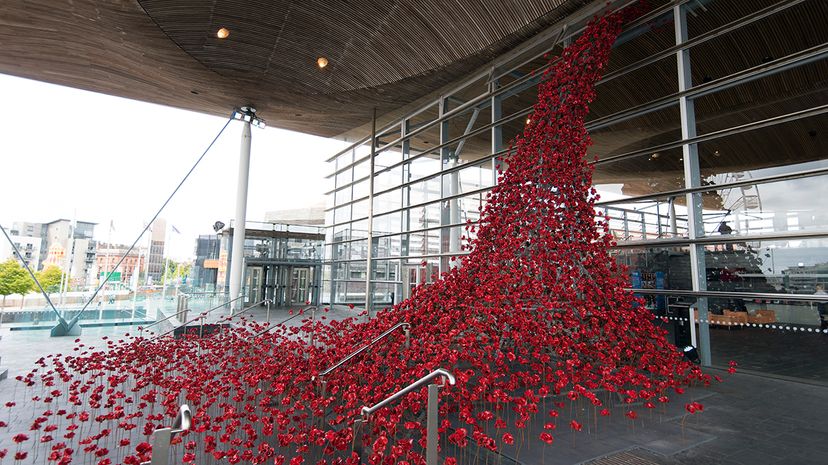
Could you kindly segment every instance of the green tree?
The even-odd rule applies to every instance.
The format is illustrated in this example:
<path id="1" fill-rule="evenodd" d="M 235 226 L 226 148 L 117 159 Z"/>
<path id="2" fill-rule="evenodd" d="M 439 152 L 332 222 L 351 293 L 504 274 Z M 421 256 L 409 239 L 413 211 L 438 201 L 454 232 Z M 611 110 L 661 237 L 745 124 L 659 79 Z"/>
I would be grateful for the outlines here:
<path id="1" fill-rule="evenodd" d="M 41 271 L 36 273 L 36 277 L 45 291 L 50 293 L 58 291 L 64 274 L 57 266 L 51 265 Z"/>
<path id="2" fill-rule="evenodd" d="M 20 264 L 16 259 L 10 259 L 0 264 L 0 293 L 3 297 L 2 306 L 5 307 L 5 302 L 6 296 L 14 294 L 19 294 L 23 296 L 34 288 L 34 283 L 28 273 Z"/>
<path id="3" fill-rule="evenodd" d="M 167 278 L 168 282 L 171 282 L 177 278 L 181 278 L 182 280 L 190 275 L 192 266 L 192 263 L 188 262 L 176 262 L 168 258 L 165 269 L 167 270 Z"/>

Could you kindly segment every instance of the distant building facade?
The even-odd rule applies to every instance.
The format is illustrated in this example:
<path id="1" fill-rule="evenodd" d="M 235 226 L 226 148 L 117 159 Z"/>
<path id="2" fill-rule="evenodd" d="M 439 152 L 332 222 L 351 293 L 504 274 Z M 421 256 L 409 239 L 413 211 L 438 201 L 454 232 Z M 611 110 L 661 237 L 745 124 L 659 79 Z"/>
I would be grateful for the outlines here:
<path id="1" fill-rule="evenodd" d="M 166 220 L 158 218 L 152 225 L 151 230 L 151 240 L 147 263 L 147 282 L 161 283 L 163 277 L 164 267 L 164 258 L 166 238 L 166 233 L 167 225 Z"/>
<path id="2" fill-rule="evenodd" d="M 145 252 L 139 249 L 134 249 L 127 254 L 129 246 L 121 244 L 113 244 L 99 243 L 97 246 L 97 256 L 96 260 L 97 268 L 97 276 L 101 282 L 110 271 L 114 272 L 109 282 L 120 282 L 128 285 L 132 284 L 135 273 L 139 273 L 145 268 L 146 258 Z M 113 269 L 117 263 L 126 253 L 126 255 L 117 269 Z"/>
<path id="3" fill-rule="evenodd" d="M 218 235 L 200 235 L 196 240 L 195 255 L 195 259 L 190 277 L 192 287 L 208 290 L 215 290 L 220 266 L 219 262 L 221 246 L 221 241 Z"/>
<path id="4" fill-rule="evenodd" d="M 69 274 L 72 286 L 84 286 L 94 284 L 95 280 L 94 273 L 97 267 L 95 262 L 96 252 L 96 243 L 93 238 L 96 223 L 81 221 L 72 221 L 65 218 L 46 223 L 24 222 L 15 222 L 10 231 L 10 235 L 21 250 L 21 253 L 33 271 L 40 270 L 50 266 L 55 266 Z M 0 248 L 0 254 L 5 255 L 4 249 Z"/>
<path id="5" fill-rule="evenodd" d="M 47 254 L 41 268 L 51 265 L 56 266 L 69 274 L 72 285 L 77 286 L 93 285 L 96 281 L 94 274 L 96 268 L 96 243 L 93 237 L 96 223 L 81 221 L 74 222 L 67 219 L 59 219 L 42 225 L 45 230 Z"/>
<path id="6" fill-rule="evenodd" d="M 270 211 L 265 213 L 265 222 L 270 223 L 291 224 L 295 225 L 322 226 L 325 224 L 325 205 L 323 201 L 322 203 L 304 208 L 300 208 L 286 209 Z"/>
<path id="7" fill-rule="evenodd" d="M 11 258 L 14 258 L 24 262 L 34 271 L 39 269 L 41 259 L 42 239 L 39 237 L 33 237 L 20 235 L 18 231 L 12 228 L 8 230 L 11 240 L 21 255 L 16 255 L 12 246 L 4 239 L 0 239 L 0 261 L 5 261 Z"/>

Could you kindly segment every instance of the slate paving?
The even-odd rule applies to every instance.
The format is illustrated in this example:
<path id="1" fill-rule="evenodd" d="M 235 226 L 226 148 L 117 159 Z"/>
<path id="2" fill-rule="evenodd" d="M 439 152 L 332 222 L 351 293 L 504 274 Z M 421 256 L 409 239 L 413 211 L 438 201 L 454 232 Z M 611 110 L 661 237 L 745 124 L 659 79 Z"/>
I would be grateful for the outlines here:
<path id="1" fill-rule="evenodd" d="M 707 369 L 709 373 L 721 375 L 726 380 L 706 388 L 693 388 L 681 396 L 674 396 L 671 403 L 650 411 L 636 405 L 639 417 L 633 422 L 622 415 L 630 408 L 606 398 L 613 412 L 610 417 L 600 417 L 595 429 L 595 413 L 590 405 L 580 405 L 570 410 L 562 409 L 554 431 L 555 441 L 550 446 L 537 439 L 549 417 L 540 413 L 513 448 L 504 445 L 500 459 L 491 454 L 475 454 L 471 447 L 459 463 L 480 464 L 489 463 L 621 465 L 697 465 L 828 464 L 828 386 L 815 382 L 811 384 L 744 373 L 731 375 L 716 369 Z M 9 447 L 11 432 L 26 430 L 35 412 L 17 407 L 8 413 L 3 405 L 20 389 L 12 378 L 27 373 L 38 358 L 49 353 L 68 353 L 74 344 L 74 338 L 50 338 L 42 331 L 13 331 L 3 328 L 0 349 L 4 365 L 9 368 L 9 380 L 0 381 L 0 420 L 11 422 L 15 427 L 0 429 L 0 448 Z M 86 344 L 102 347 L 102 337 L 119 338 L 126 333 L 135 333 L 136 327 L 85 327 L 82 339 Z M 331 320 L 357 316 L 357 312 L 343 306 L 336 306 L 328 312 L 319 311 L 316 317 Z M 684 404 L 694 399 L 706 405 L 703 413 L 690 416 L 684 411 Z M 270 310 L 271 325 L 288 318 L 292 309 L 276 308 Z M 247 317 L 262 322 L 266 320 L 268 309 L 261 307 L 249 311 Z M 573 417 L 585 425 L 581 432 L 570 431 L 568 424 Z M 299 325 L 306 315 L 289 321 L 287 325 Z"/>

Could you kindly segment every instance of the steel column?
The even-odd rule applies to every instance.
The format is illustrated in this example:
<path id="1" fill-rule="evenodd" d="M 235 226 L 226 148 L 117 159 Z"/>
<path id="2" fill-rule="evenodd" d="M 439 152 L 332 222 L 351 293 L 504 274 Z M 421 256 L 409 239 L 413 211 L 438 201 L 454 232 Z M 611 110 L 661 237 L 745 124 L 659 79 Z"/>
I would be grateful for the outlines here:
<path id="1" fill-rule="evenodd" d="M 368 208 L 367 254 L 366 265 L 366 279 L 365 300 L 366 318 L 370 321 L 373 305 L 372 279 L 373 261 L 373 207 L 375 184 L 375 177 L 374 173 L 375 169 L 376 151 L 377 142 L 376 137 L 376 108 L 373 108 L 372 121 L 371 144 L 369 168 L 369 185 Z"/>
<path id="2" fill-rule="evenodd" d="M 238 173 L 236 203 L 232 250 L 233 256 L 230 266 L 230 294 L 231 300 L 239 297 L 242 291 L 242 280 L 245 266 L 244 253 L 244 247 L 246 228 L 246 213 L 248 193 L 249 171 L 251 147 L 251 123 L 245 120 L 242 133 Z M 242 298 L 234 301 L 232 308 L 234 312 L 243 306 Z"/>
<path id="3" fill-rule="evenodd" d="M 686 140 L 697 136 L 694 102 L 685 92 L 692 88 L 690 49 L 683 49 L 676 52 L 679 91 L 682 95 L 679 99 L 682 139 Z M 685 195 L 688 215 L 688 236 L 691 241 L 704 236 L 703 211 L 702 196 L 698 193 L 689 193 Z M 699 319 L 699 351 L 702 364 L 708 366 L 712 364 L 710 348 L 708 317 L 708 302 L 706 297 L 699 297 L 696 303 Z M 707 290 L 704 246 L 699 244 L 691 244 L 690 249 L 691 279 L 693 291 L 703 291 Z M 682 149 L 685 183 L 686 188 L 700 187 L 701 183 L 697 144 L 684 144 Z M 683 4 L 673 8 L 674 17 L 676 44 L 680 45 L 688 40 L 686 9 Z"/>

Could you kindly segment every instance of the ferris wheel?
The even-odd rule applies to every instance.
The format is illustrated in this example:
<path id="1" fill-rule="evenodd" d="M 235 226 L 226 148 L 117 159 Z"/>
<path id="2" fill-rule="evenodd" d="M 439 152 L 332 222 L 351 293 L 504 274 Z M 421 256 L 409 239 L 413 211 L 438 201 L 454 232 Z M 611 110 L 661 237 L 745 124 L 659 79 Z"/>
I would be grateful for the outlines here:
<path id="1" fill-rule="evenodd" d="M 713 233 L 732 218 L 738 230 L 745 234 L 753 228 L 760 222 L 764 220 L 761 195 L 756 184 L 744 184 L 737 186 L 724 188 L 717 191 L 721 204 L 722 213 L 714 214 L 713 218 L 718 218 L 718 221 L 706 222 L 706 229 L 712 228 Z M 709 183 L 715 185 L 726 185 L 732 183 L 745 181 L 752 178 L 751 172 L 746 171 L 714 175 L 707 179 Z"/>

